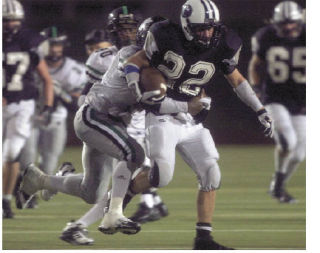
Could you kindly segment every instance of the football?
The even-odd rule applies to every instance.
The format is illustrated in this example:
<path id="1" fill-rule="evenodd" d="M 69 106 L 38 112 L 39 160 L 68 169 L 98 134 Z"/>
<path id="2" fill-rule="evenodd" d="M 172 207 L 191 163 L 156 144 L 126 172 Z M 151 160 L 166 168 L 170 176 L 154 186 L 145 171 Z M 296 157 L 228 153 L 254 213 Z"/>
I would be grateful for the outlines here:
<path id="1" fill-rule="evenodd" d="M 165 78 L 161 72 L 155 68 L 152 67 L 142 68 L 140 75 L 140 87 L 142 91 L 142 92 L 147 91 L 161 90 L 160 91 L 160 95 L 154 97 L 157 98 L 161 98 L 166 95 L 167 87 L 166 83 L 167 83 Z"/>

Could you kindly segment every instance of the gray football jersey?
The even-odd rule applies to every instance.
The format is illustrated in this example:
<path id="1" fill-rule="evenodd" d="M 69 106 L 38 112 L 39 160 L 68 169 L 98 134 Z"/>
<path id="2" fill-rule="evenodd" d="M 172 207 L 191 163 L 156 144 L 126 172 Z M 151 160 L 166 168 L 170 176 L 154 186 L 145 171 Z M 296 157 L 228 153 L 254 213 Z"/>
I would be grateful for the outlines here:
<path id="1" fill-rule="evenodd" d="M 102 82 L 95 83 L 86 97 L 85 103 L 89 104 L 101 113 L 110 114 L 117 116 L 129 111 L 132 105 L 136 104 L 136 100 L 135 96 L 131 93 L 128 87 L 125 77 L 124 68 L 124 64 L 127 58 L 139 51 L 139 47 L 131 45 L 123 48 L 118 52 L 111 65 L 107 72 L 103 75 Z"/>

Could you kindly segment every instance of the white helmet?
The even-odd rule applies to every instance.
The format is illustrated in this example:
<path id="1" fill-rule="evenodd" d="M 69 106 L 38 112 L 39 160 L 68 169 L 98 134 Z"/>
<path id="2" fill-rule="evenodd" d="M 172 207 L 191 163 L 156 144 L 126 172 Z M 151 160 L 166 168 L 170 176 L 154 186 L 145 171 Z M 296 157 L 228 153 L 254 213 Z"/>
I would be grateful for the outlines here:
<path id="1" fill-rule="evenodd" d="M 19 2 L 16 0 L 3 0 L 2 7 L 2 13 L 3 19 L 8 20 L 20 20 L 24 19 L 24 11 L 23 7 L 20 2 Z"/>
<path id="2" fill-rule="evenodd" d="M 283 37 L 287 37 L 287 35 L 290 31 L 282 27 L 283 24 L 290 23 L 297 23 L 295 30 L 296 30 L 296 34 L 299 34 L 301 30 L 304 18 L 303 10 L 296 2 L 290 1 L 283 1 L 276 5 L 273 12 L 272 22 L 276 28 L 278 32 L 279 35 Z"/>
<path id="3" fill-rule="evenodd" d="M 207 28 L 218 26 L 220 21 L 220 16 L 219 11 L 216 5 L 210 0 L 188 0 L 182 7 L 180 18 L 181 20 L 181 25 L 184 33 L 187 40 L 192 41 L 193 39 L 196 43 L 201 44 L 207 47 L 211 44 L 211 41 L 202 41 L 197 38 L 196 33 L 196 29 L 209 29 Z"/>

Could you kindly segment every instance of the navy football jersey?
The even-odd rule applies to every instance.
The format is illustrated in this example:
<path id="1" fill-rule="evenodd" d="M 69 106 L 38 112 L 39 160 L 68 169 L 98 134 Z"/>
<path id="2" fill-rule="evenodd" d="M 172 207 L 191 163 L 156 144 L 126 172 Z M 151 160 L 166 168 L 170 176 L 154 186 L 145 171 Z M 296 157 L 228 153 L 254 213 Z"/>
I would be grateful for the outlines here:
<path id="1" fill-rule="evenodd" d="M 157 68 L 168 78 L 168 86 L 167 95 L 175 100 L 187 101 L 192 97 L 197 96 L 205 85 L 209 84 L 216 70 L 220 70 L 226 75 L 232 73 L 237 65 L 242 43 L 241 39 L 233 31 L 229 30 L 225 27 L 221 28 L 221 36 L 219 44 L 215 47 L 207 48 L 200 48 L 195 46 L 195 44 L 187 40 L 180 25 L 175 24 L 168 20 L 153 25 L 148 33 L 144 47 L 146 54 L 150 61 L 152 66 Z"/>
<path id="2" fill-rule="evenodd" d="M 16 34 L 14 35 L 10 41 L 3 39 L 3 95 L 7 100 L 8 103 L 17 102 L 29 99 L 36 98 L 38 94 L 38 90 L 34 81 L 34 71 L 40 60 L 39 52 L 37 51 L 39 44 L 45 39 L 37 33 L 27 30 L 21 30 Z"/>
<path id="3" fill-rule="evenodd" d="M 306 40 L 305 27 L 297 39 L 292 40 L 279 37 L 275 29 L 271 24 L 258 30 L 252 39 L 252 51 L 260 57 L 266 64 L 266 73 L 263 85 L 264 102 L 267 103 L 276 102 L 284 105 L 293 113 L 305 112 L 306 96 Z"/>

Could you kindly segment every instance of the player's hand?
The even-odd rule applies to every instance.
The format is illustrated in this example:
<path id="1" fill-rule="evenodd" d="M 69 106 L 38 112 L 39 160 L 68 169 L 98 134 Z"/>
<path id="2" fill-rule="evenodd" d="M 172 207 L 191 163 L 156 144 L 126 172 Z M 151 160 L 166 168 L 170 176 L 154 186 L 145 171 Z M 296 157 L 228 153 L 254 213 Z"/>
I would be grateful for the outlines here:
<path id="1" fill-rule="evenodd" d="M 37 123 L 42 125 L 43 126 L 48 126 L 50 124 L 51 120 L 51 115 L 53 111 L 53 108 L 51 106 L 47 106 L 46 104 L 40 114 L 41 115 L 38 115 L 36 119 Z"/>
<path id="2" fill-rule="evenodd" d="M 197 96 L 192 98 L 188 103 L 188 111 L 192 116 L 196 115 L 202 111 L 203 109 L 210 110 L 211 100 L 211 98 L 206 96 L 204 89 L 202 89 L 201 93 Z"/>
<path id="3" fill-rule="evenodd" d="M 264 135 L 267 137 L 271 137 L 273 136 L 272 121 L 270 116 L 266 110 L 266 109 L 262 108 L 264 109 L 259 110 L 257 113 L 258 118 L 262 126 L 264 131 Z"/>
<path id="4" fill-rule="evenodd" d="M 130 90 L 132 94 L 136 99 L 137 102 L 140 102 L 142 98 L 142 96 L 138 81 L 132 81 L 128 83 L 129 90 Z"/>

